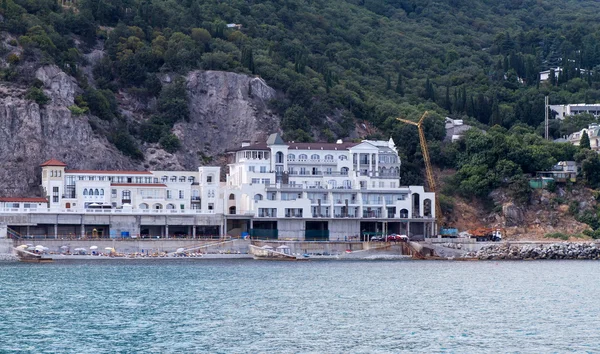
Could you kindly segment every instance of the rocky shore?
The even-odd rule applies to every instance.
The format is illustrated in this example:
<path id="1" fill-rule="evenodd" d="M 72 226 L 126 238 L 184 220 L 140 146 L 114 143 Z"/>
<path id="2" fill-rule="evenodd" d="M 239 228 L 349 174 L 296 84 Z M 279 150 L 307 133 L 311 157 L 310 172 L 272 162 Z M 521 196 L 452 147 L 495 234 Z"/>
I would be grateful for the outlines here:
<path id="1" fill-rule="evenodd" d="M 467 253 L 467 257 L 477 258 L 481 260 L 514 260 L 537 259 L 600 259 L 600 248 L 598 244 L 594 243 L 582 243 L 562 242 L 564 243 L 542 244 L 512 245 L 509 243 L 505 243 L 497 245 L 491 245 L 483 248 L 476 252 Z"/>

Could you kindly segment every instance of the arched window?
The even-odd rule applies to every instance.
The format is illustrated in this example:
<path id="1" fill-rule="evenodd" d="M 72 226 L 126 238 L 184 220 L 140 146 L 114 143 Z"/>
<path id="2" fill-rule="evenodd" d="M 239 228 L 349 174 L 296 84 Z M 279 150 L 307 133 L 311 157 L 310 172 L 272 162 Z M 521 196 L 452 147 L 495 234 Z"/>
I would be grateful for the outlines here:
<path id="1" fill-rule="evenodd" d="M 51 170 L 50 173 L 50 177 L 54 177 L 54 170 Z"/>
<path id="2" fill-rule="evenodd" d="M 229 200 L 235 200 L 235 196 L 232 192 L 229 196 Z"/>
<path id="3" fill-rule="evenodd" d="M 257 201 L 259 201 L 263 199 L 263 196 L 261 194 L 257 194 L 254 196 L 254 200 Z"/>
<path id="4" fill-rule="evenodd" d="M 88 194 L 88 190 L 86 189 L 84 189 L 83 194 L 85 196 L 89 195 Z"/>
<path id="5" fill-rule="evenodd" d="M 311 156 L 311 160 L 319 160 L 320 158 L 321 157 L 317 154 L 312 154 Z"/>
<path id="6" fill-rule="evenodd" d="M 194 183 L 195 178 L 193 176 L 189 176 L 188 178 L 188 182 L 193 183 Z"/>
<path id="7" fill-rule="evenodd" d="M 339 160 L 343 161 L 347 160 L 347 156 L 343 155 L 340 155 L 339 158 Z"/>
<path id="8" fill-rule="evenodd" d="M 162 183 L 166 183 L 168 180 L 168 176 L 162 176 L 161 179 Z"/>
<path id="9" fill-rule="evenodd" d="M 99 196 L 99 191 L 100 190 L 96 189 L 95 188 L 94 195 Z"/>
<path id="10" fill-rule="evenodd" d="M 276 155 L 276 161 L 274 162 L 279 163 L 283 163 L 283 158 L 284 156 L 282 152 L 277 152 Z"/>
<path id="11" fill-rule="evenodd" d="M 186 177 L 184 176 L 180 176 L 179 181 L 180 182 L 185 182 L 186 181 Z"/>
<path id="12" fill-rule="evenodd" d="M 103 196 L 104 196 L 104 189 L 100 189 L 100 195 Z"/>
<path id="13" fill-rule="evenodd" d="M 347 167 L 343 167 L 342 169 L 341 167 L 341 175 L 348 175 L 349 169 Z"/>
<path id="14" fill-rule="evenodd" d="M 308 159 L 308 156 L 305 154 L 300 154 L 299 156 L 299 160 L 302 161 L 304 161 Z"/>
<path id="15" fill-rule="evenodd" d="M 333 155 L 329 154 L 327 155 L 326 155 L 324 159 L 327 161 L 333 161 L 334 159 Z"/>
<path id="16" fill-rule="evenodd" d="M 236 208 L 235 206 L 231 206 L 229 209 L 229 214 L 236 214 Z"/>
<path id="17" fill-rule="evenodd" d="M 145 210 L 149 208 L 148 204 L 144 203 L 143 203 L 139 205 L 139 209 L 141 209 Z"/>
<path id="18" fill-rule="evenodd" d="M 287 156 L 287 160 L 290 161 L 295 161 L 295 155 L 293 154 L 288 154 Z"/>
<path id="19" fill-rule="evenodd" d="M 175 208 L 175 206 L 173 204 L 169 203 L 168 205 L 167 203 L 166 209 L 170 210 L 174 210 Z"/>

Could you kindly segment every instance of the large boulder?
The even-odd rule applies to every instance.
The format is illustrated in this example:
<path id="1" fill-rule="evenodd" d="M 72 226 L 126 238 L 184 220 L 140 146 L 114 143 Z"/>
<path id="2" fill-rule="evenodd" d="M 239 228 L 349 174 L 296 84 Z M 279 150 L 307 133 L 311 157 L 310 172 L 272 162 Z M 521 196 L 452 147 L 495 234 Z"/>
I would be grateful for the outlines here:
<path id="1" fill-rule="evenodd" d="M 518 206 L 511 202 L 503 203 L 502 209 L 504 218 L 504 222 L 506 227 L 518 226 L 522 225 L 524 218 L 524 214 L 522 208 L 518 207 Z"/>

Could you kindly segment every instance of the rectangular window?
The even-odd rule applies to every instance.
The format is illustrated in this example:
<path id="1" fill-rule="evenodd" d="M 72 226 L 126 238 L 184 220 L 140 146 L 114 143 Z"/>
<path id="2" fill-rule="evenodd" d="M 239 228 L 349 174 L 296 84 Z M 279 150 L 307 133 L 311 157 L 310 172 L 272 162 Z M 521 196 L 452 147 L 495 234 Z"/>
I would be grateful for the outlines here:
<path id="1" fill-rule="evenodd" d="M 249 166 L 248 169 L 249 172 L 255 172 L 255 166 Z"/>
<path id="2" fill-rule="evenodd" d="M 59 187 L 53 187 L 53 203 L 58 203 L 59 201 Z"/>
<path id="3" fill-rule="evenodd" d="M 390 188 L 396 188 L 396 182 L 390 182 Z"/>
<path id="4" fill-rule="evenodd" d="M 99 181 L 104 181 L 105 179 L 105 177 L 103 176 L 99 176 Z"/>
<path id="5" fill-rule="evenodd" d="M 384 182 L 379 182 L 379 188 L 384 188 L 385 184 Z"/>
<path id="6" fill-rule="evenodd" d="M 117 189 L 112 189 L 111 193 L 112 197 L 112 198 L 116 198 L 117 196 Z"/>
<path id="7" fill-rule="evenodd" d="M 254 184 L 258 184 L 260 183 L 260 179 L 258 178 L 252 178 L 252 179 L 251 183 Z"/>
<path id="8" fill-rule="evenodd" d="M 184 192 L 183 190 L 179 190 L 179 199 L 184 199 Z"/>
<path id="9" fill-rule="evenodd" d="M 260 166 L 260 173 L 265 173 L 266 171 L 266 166 Z"/>
<path id="10" fill-rule="evenodd" d="M 19 203 L 12 203 L 12 208 L 19 208 Z"/>
<path id="11" fill-rule="evenodd" d="M 167 190 L 167 195 L 166 199 L 171 199 L 172 197 L 172 192 L 171 190 Z"/>
<path id="12" fill-rule="evenodd" d="M 270 179 L 266 178 L 268 179 L 262 179 L 261 183 L 267 185 L 271 184 L 270 183 Z"/>
<path id="13" fill-rule="evenodd" d="M 214 203 L 208 203 L 208 210 L 214 210 Z"/>

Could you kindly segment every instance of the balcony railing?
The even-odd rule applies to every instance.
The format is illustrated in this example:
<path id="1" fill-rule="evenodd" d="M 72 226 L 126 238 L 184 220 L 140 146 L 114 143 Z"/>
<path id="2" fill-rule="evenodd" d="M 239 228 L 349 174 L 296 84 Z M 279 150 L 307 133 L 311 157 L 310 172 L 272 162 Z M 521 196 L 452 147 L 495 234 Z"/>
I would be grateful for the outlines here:
<path id="1" fill-rule="evenodd" d="M 197 196 L 192 196 L 191 199 L 192 202 L 199 202 L 201 201 L 201 197 Z"/>
<path id="2" fill-rule="evenodd" d="M 215 214 L 215 210 L 208 210 L 204 211 L 199 209 L 61 209 L 54 209 L 38 208 L 36 209 L 7 208 L 3 209 L 0 209 L 0 213 L 24 213 L 59 214 L 63 213 L 74 214 Z"/>

